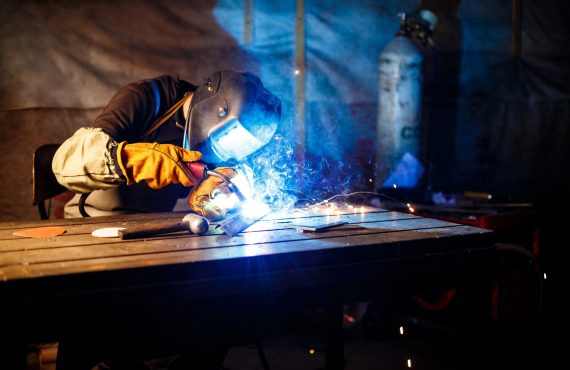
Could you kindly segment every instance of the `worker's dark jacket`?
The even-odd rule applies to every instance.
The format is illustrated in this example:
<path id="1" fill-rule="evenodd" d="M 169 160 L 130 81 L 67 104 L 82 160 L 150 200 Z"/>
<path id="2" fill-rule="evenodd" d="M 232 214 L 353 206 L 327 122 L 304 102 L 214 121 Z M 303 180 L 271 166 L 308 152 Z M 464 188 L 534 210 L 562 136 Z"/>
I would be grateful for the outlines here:
<path id="1" fill-rule="evenodd" d="M 170 185 L 158 190 L 150 188 L 143 182 L 127 186 L 112 155 L 113 149 L 118 143 L 125 141 L 129 143 L 144 142 L 168 143 L 182 146 L 185 120 L 182 108 L 152 134 L 146 134 L 152 124 L 187 93 L 196 90 L 194 86 L 182 80 L 166 76 L 128 84 L 117 91 L 103 111 L 93 122 L 92 127 L 79 129 L 72 137 L 65 141 L 55 155 L 52 167 L 59 182 L 70 189 L 80 193 L 92 192 L 87 198 L 85 210 L 92 216 L 134 212 L 150 212 L 171 211 L 179 199 L 187 196 L 189 190 L 181 185 Z M 75 196 L 66 206 L 66 217 L 80 216 L 78 206 L 79 196 Z"/>

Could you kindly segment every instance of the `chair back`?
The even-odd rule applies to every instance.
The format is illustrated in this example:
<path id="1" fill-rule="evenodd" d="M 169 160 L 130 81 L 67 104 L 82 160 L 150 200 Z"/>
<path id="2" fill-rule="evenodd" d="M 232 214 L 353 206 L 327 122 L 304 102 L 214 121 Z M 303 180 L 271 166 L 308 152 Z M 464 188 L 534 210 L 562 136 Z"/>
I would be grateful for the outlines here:
<path id="1" fill-rule="evenodd" d="M 57 150 L 61 144 L 45 144 L 36 148 L 33 155 L 32 184 L 33 200 L 33 205 L 38 207 L 41 220 L 49 219 L 49 213 L 46 207 L 46 202 L 52 198 L 69 190 L 58 183 L 52 169 L 52 160 Z"/>

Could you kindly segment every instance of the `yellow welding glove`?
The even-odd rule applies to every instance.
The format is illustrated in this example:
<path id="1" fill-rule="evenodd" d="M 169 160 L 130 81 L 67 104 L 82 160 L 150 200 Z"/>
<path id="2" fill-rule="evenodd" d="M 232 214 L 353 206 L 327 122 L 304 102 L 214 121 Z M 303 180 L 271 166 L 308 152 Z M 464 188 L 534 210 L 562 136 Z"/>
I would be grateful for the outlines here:
<path id="1" fill-rule="evenodd" d="M 221 219 L 229 212 L 239 206 L 239 201 L 237 197 L 222 178 L 212 175 L 208 175 L 198 186 L 194 186 L 190 192 L 188 201 L 191 209 L 195 212 L 207 218 L 211 221 L 216 221 Z M 230 179 L 237 176 L 238 172 L 235 168 L 227 167 L 217 167 L 214 171 L 221 174 Z"/>
<path id="2" fill-rule="evenodd" d="M 182 166 L 186 166 L 184 162 L 192 162 L 200 160 L 202 156 L 200 152 L 186 150 L 181 147 L 171 144 L 147 143 L 137 143 L 129 144 L 124 141 L 118 144 L 116 152 L 116 161 L 122 173 L 126 179 L 127 185 L 144 181 L 153 189 L 159 189 L 171 184 L 180 183 L 188 187 L 194 185 L 195 179 L 188 175 L 189 171 Z"/>

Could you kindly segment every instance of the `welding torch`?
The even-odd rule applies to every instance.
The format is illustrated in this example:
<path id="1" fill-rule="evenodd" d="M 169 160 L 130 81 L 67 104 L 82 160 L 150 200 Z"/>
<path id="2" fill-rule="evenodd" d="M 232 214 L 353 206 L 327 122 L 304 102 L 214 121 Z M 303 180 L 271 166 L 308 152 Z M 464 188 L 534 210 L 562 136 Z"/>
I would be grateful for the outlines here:
<path id="1" fill-rule="evenodd" d="M 225 182 L 230 190 L 235 193 L 239 200 L 243 202 L 246 198 L 236 185 L 232 182 L 230 178 L 222 174 L 215 171 L 209 170 L 205 164 L 197 162 L 190 162 L 190 163 L 182 161 L 180 157 L 178 157 L 178 161 L 179 166 L 185 174 L 190 181 L 194 184 L 198 184 L 206 175 L 218 177 Z"/>
<path id="2" fill-rule="evenodd" d="M 230 178 L 222 174 L 215 171 L 207 170 L 204 172 L 208 175 L 215 176 L 223 180 L 227 185 L 230 190 L 234 192 L 240 201 L 245 201 L 246 199 L 242 192 L 239 189 L 231 180 Z"/>

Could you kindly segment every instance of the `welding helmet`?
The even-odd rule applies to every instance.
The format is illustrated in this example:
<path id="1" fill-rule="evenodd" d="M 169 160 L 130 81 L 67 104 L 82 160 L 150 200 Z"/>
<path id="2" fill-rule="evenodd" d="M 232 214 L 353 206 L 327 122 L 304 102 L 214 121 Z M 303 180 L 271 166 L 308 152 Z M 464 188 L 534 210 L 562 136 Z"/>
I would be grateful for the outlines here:
<path id="1" fill-rule="evenodd" d="M 260 149 L 270 141 L 276 130 L 281 114 L 281 100 L 265 88 L 259 78 L 248 72 L 240 72 L 229 70 L 222 70 L 214 73 L 198 86 L 193 95 L 186 121 L 183 146 L 186 149 L 198 150 L 202 153 L 204 162 L 216 164 L 229 161 L 233 159 L 239 161 Z"/>

